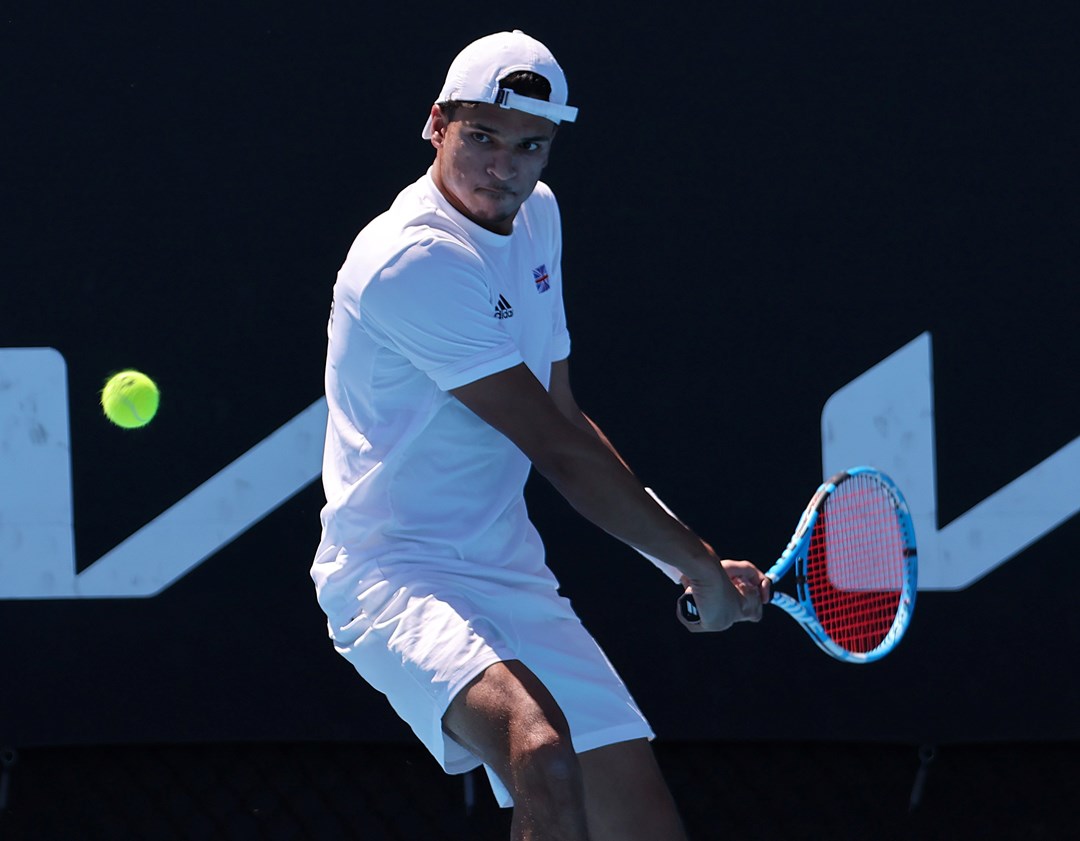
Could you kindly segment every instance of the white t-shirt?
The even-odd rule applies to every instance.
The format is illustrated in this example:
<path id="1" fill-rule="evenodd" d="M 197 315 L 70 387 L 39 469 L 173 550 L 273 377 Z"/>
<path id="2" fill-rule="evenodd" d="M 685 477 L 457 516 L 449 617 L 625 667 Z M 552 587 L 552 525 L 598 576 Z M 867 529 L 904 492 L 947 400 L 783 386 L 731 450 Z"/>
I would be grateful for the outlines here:
<path id="1" fill-rule="evenodd" d="M 401 192 L 391 207 L 359 233 L 338 275 L 329 332 L 326 384 L 329 416 L 322 472 L 327 503 L 322 513 L 323 537 L 318 557 L 327 558 L 330 546 L 348 546 L 348 564 L 317 562 L 312 571 L 321 604 L 330 616 L 355 609 L 360 565 L 371 560 L 383 568 L 399 564 L 423 564 L 426 574 L 441 571 L 503 584 L 558 586 L 544 562 L 542 544 L 527 515 L 522 492 L 531 465 L 517 447 L 450 395 L 447 391 L 524 362 L 546 389 L 552 363 L 570 355 L 562 297 L 560 217 L 552 191 L 541 182 L 519 210 L 510 236 L 499 235 L 476 225 L 453 208 L 436 188 L 430 172 Z"/>

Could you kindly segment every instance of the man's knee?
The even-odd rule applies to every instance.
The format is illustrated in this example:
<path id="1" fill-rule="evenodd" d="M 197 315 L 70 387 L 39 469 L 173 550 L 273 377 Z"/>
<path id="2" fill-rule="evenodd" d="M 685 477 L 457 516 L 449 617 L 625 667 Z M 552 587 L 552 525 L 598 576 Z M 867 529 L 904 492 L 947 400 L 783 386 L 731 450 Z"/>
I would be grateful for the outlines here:
<path id="1" fill-rule="evenodd" d="M 580 764 L 568 733 L 549 725 L 533 726 L 528 732 L 511 739 L 509 770 L 511 778 L 509 787 L 516 792 L 529 797 L 544 796 L 578 796 L 583 790 L 583 778 Z"/>

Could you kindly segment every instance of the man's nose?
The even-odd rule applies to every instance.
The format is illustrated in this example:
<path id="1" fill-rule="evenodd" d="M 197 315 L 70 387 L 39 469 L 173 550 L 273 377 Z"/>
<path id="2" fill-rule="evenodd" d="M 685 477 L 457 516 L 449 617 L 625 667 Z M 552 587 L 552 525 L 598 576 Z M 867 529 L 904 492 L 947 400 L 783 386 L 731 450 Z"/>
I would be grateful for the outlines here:
<path id="1" fill-rule="evenodd" d="M 516 170 L 512 154 L 508 151 L 504 150 L 500 150 L 492 153 L 487 169 L 488 173 L 501 181 L 506 181 L 514 177 Z"/>

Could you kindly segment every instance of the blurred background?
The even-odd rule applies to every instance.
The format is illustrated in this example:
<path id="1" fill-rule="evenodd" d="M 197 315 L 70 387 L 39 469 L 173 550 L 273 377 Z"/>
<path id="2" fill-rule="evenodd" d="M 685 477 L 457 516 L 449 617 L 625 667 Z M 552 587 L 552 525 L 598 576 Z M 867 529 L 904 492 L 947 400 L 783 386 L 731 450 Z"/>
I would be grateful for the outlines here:
<path id="1" fill-rule="evenodd" d="M 604 8 L 559 0 L 514 11 L 431 3 L 97 4 L 75 8 L 15 1 L 0 11 L 3 232 L 0 242 L 0 392 L 27 372 L 10 349 L 51 347 L 65 406 L 53 431 L 69 475 L 70 516 L 47 525 L 70 537 L 74 577 L 319 402 L 327 319 L 334 277 L 356 232 L 429 166 L 434 152 L 419 133 L 452 57 L 473 38 L 518 27 L 548 44 L 566 71 L 579 122 L 561 128 L 545 178 L 558 195 L 564 221 L 564 271 L 575 393 L 646 482 L 725 555 L 771 564 L 823 472 L 822 410 L 832 395 L 919 337 L 932 336 L 937 528 L 943 529 L 1021 475 L 1067 451 L 1080 431 L 1077 268 L 1080 249 L 1078 9 L 1070 3 L 752 3 Z M 151 596 L 117 586 L 103 597 L 41 576 L 36 594 L 18 586 L 41 561 L 18 501 L 43 480 L 16 455 L 34 402 L 19 398 L 0 423 L 0 651 L 0 838 L 501 838 L 509 815 L 496 809 L 482 777 L 446 778 L 384 703 L 331 648 L 308 575 L 323 499 L 307 450 L 256 476 L 288 491 Z M 564 591 L 617 666 L 658 732 L 657 749 L 695 838 L 1072 838 L 1068 782 L 1077 765 L 1080 621 L 1062 598 L 1078 585 L 1078 519 L 1066 516 L 1010 558 L 988 557 L 973 534 L 963 557 L 986 574 L 922 591 L 910 635 L 889 659 L 863 668 L 831 662 L 780 612 L 722 635 L 690 638 L 673 619 L 674 588 L 633 554 L 582 521 L 540 480 L 531 481 L 528 499 Z M 147 371 L 163 389 L 159 417 L 134 433 L 110 426 L 96 402 L 105 377 L 126 366 Z M 1042 480 L 1039 497 L 1077 506 L 1075 481 Z M 946 574 L 955 558 L 921 558 Z"/>

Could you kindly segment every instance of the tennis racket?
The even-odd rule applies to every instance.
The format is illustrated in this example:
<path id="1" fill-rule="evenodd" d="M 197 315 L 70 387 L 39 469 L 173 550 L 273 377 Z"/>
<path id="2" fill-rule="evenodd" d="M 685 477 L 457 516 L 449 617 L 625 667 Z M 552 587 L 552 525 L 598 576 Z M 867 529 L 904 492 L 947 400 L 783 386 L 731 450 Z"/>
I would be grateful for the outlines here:
<path id="1" fill-rule="evenodd" d="M 803 513 L 785 551 L 766 574 L 773 586 L 770 602 L 795 618 L 823 651 L 846 663 L 868 663 L 884 657 L 896 647 L 911 622 L 917 591 L 917 554 L 913 523 L 901 491 L 888 476 L 870 467 L 858 467 L 836 474 L 819 487 Z M 678 605 L 684 619 L 692 623 L 700 620 L 691 594 L 683 594 Z M 795 596 L 778 591 L 775 586 L 794 568 Z"/>

